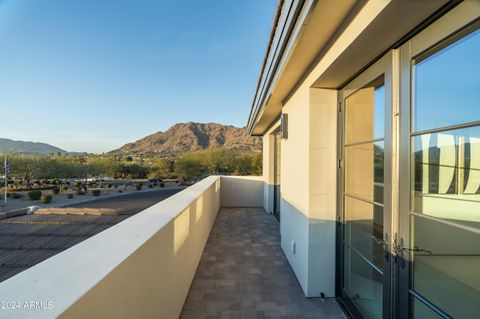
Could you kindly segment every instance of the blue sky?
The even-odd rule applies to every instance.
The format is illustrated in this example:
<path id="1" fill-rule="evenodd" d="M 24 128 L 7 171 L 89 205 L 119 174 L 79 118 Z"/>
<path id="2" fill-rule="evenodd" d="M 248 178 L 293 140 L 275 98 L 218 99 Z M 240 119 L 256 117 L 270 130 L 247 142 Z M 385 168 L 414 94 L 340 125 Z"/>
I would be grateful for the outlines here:
<path id="1" fill-rule="evenodd" d="M 46 142 L 70 151 L 105 152 L 168 127 L 174 123 L 190 121 L 245 125 L 267 43 L 277 0 L 210 1 L 114 0 L 79 0 L 73 1 L 51 0 L 0 0 L 0 104 L 2 123 L 0 127 L 0 137 L 22 140 Z"/>

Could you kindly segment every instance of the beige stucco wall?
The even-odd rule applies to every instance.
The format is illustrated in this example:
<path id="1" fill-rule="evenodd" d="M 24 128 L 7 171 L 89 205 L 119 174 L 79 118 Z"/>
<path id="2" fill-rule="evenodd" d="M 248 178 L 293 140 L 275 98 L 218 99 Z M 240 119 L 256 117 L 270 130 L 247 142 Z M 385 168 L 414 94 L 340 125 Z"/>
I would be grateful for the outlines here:
<path id="1" fill-rule="evenodd" d="M 309 133 L 310 137 L 309 144 L 309 244 L 308 267 L 309 278 L 308 283 L 308 294 L 313 295 L 323 293 L 327 296 L 335 296 L 335 259 L 336 231 L 337 173 L 337 91 L 321 89 L 310 88 L 309 113 Z"/>
<path id="2" fill-rule="evenodd" d="M 264 193 L 264 185 L 262 176 L 221 176 L 221 207 L 263 207 Z"/>
<path id="3" fill-rule="evenodd" d="M 211 176 L 175 195 L 49 259 L 7 280 L 0 285 L 0 295 L 6 300 L 52 302 L 53 308 L 36 310 L 21 308 L 4 315 L 10 318 L 178 318 L 209 234 L 220 206 L 221 183 L 219 176 Z"/>
<path id="4" fill-rule="evenodd" d="M 280 219 L 281 245 L 306 295 L 314 297 L 322 293 L 328 296 L 334 296 L 335 250 L 336 186 L 336 148 L 337 108 L 337 91 L 310 88 L 305 85 L 298 89 L 283 107 L 283 113 L 288 114 L 288 139 L 281 139 L 281 198 Z M 271 173 L 270 168 L 265 166 L 272 165 L 273 153 L 271 146 L 264 142 L 264 168 L 265 185 L 268 185 Z M 263 138 L 271 143 L 270 130 Z M 266 210 L 271 209 L 267 202 Z"/>
<path id="5" fill-rule="evenodd" d="M 53 307 L 44 309 L 21 308 L 1 313 L 10 318 L 106 318 L 178 318 L 180 314 L 206 243 L 218 212 L 221 206 L 261 207 L 263 200 L 263 178 L 259 176 L 229 177 L 210 176 L 192 186 L 84 241 L 7 280 L 0 285 L 0 295 L 5 300 L 23 303 L 31 301 L 43 302 L 47 306 L 49 301 Z"/>

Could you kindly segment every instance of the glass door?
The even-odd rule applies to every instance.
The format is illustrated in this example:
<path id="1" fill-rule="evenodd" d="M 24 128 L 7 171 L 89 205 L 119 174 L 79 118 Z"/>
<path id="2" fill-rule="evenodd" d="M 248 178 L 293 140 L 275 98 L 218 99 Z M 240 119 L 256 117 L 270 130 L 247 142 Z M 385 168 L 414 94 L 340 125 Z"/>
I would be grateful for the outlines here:
<path id="1" fill-rule="evenodd" d="M 340 151 L 342 166 L 342 184 L 339 192 L 341 212 L 339 219 L 342 225 L 339 239 L 340 263 L 340 276 L 341 298 L 356 317 L 371 318 L 388 318 L 390 309 L 390 265 L 389 240 L 391 215 L 390 174 L 390 139 L 390 127 L 391 105 L 390 100 L 391 84 L 389 71 L 391 54 L 388 54 L 342 90 L 341 98 L 342 108 L 342 146 Z"/>
<path id="2" fill-rule="evenodd" d="M 274 215 L 280 222 L 280 202 L 281 198 L 280 187 L 281 155 L 281 139 L 280 130 L 276 130 L 273 136 L 274 140 L 274 201 L 273 205 L 274 209 Z"/>
<path id="3" fill-rule="evenodd" d="M 439 22 L 402 47 L 402 109 L 402 136 L 400 176 L 400 215 L 401 221 L 400 236 L 396 251 L 399 257 L 400 318 L 478 318 L 480 313 L 480 65 L 480 38 L 479 7 L 477 12 L 460 7 L 450 14 L 450 23 Z"/>

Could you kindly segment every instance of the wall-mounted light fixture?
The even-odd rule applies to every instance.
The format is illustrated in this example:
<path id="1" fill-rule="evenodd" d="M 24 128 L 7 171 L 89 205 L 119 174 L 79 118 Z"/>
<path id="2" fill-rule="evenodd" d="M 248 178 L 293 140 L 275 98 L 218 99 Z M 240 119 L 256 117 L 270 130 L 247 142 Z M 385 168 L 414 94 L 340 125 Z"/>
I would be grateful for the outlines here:
<path id="1" fill-rule="evenodd" d="M 288 114 L 284 113 L 283 112 L 281 116 L 280 131 L 280 137 L 283 139 L 287 139 L 288 137 Z"/>

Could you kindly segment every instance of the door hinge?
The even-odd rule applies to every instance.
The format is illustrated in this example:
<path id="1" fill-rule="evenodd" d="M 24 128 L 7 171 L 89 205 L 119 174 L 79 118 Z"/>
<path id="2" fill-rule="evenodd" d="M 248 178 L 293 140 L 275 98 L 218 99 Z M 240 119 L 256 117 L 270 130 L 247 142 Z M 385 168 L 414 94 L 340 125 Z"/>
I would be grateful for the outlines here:
<path id="1" fill-rule="evenodd" d="M 338 111 L 339 113 L 342 112 L 342 102 L 339 102 L 338 105 Z"/>
<path id="2" fill-rule="evenodd" d="M 343 159 L 338 159 L 338 168 L 341 169 L 343 168 Z"/>

